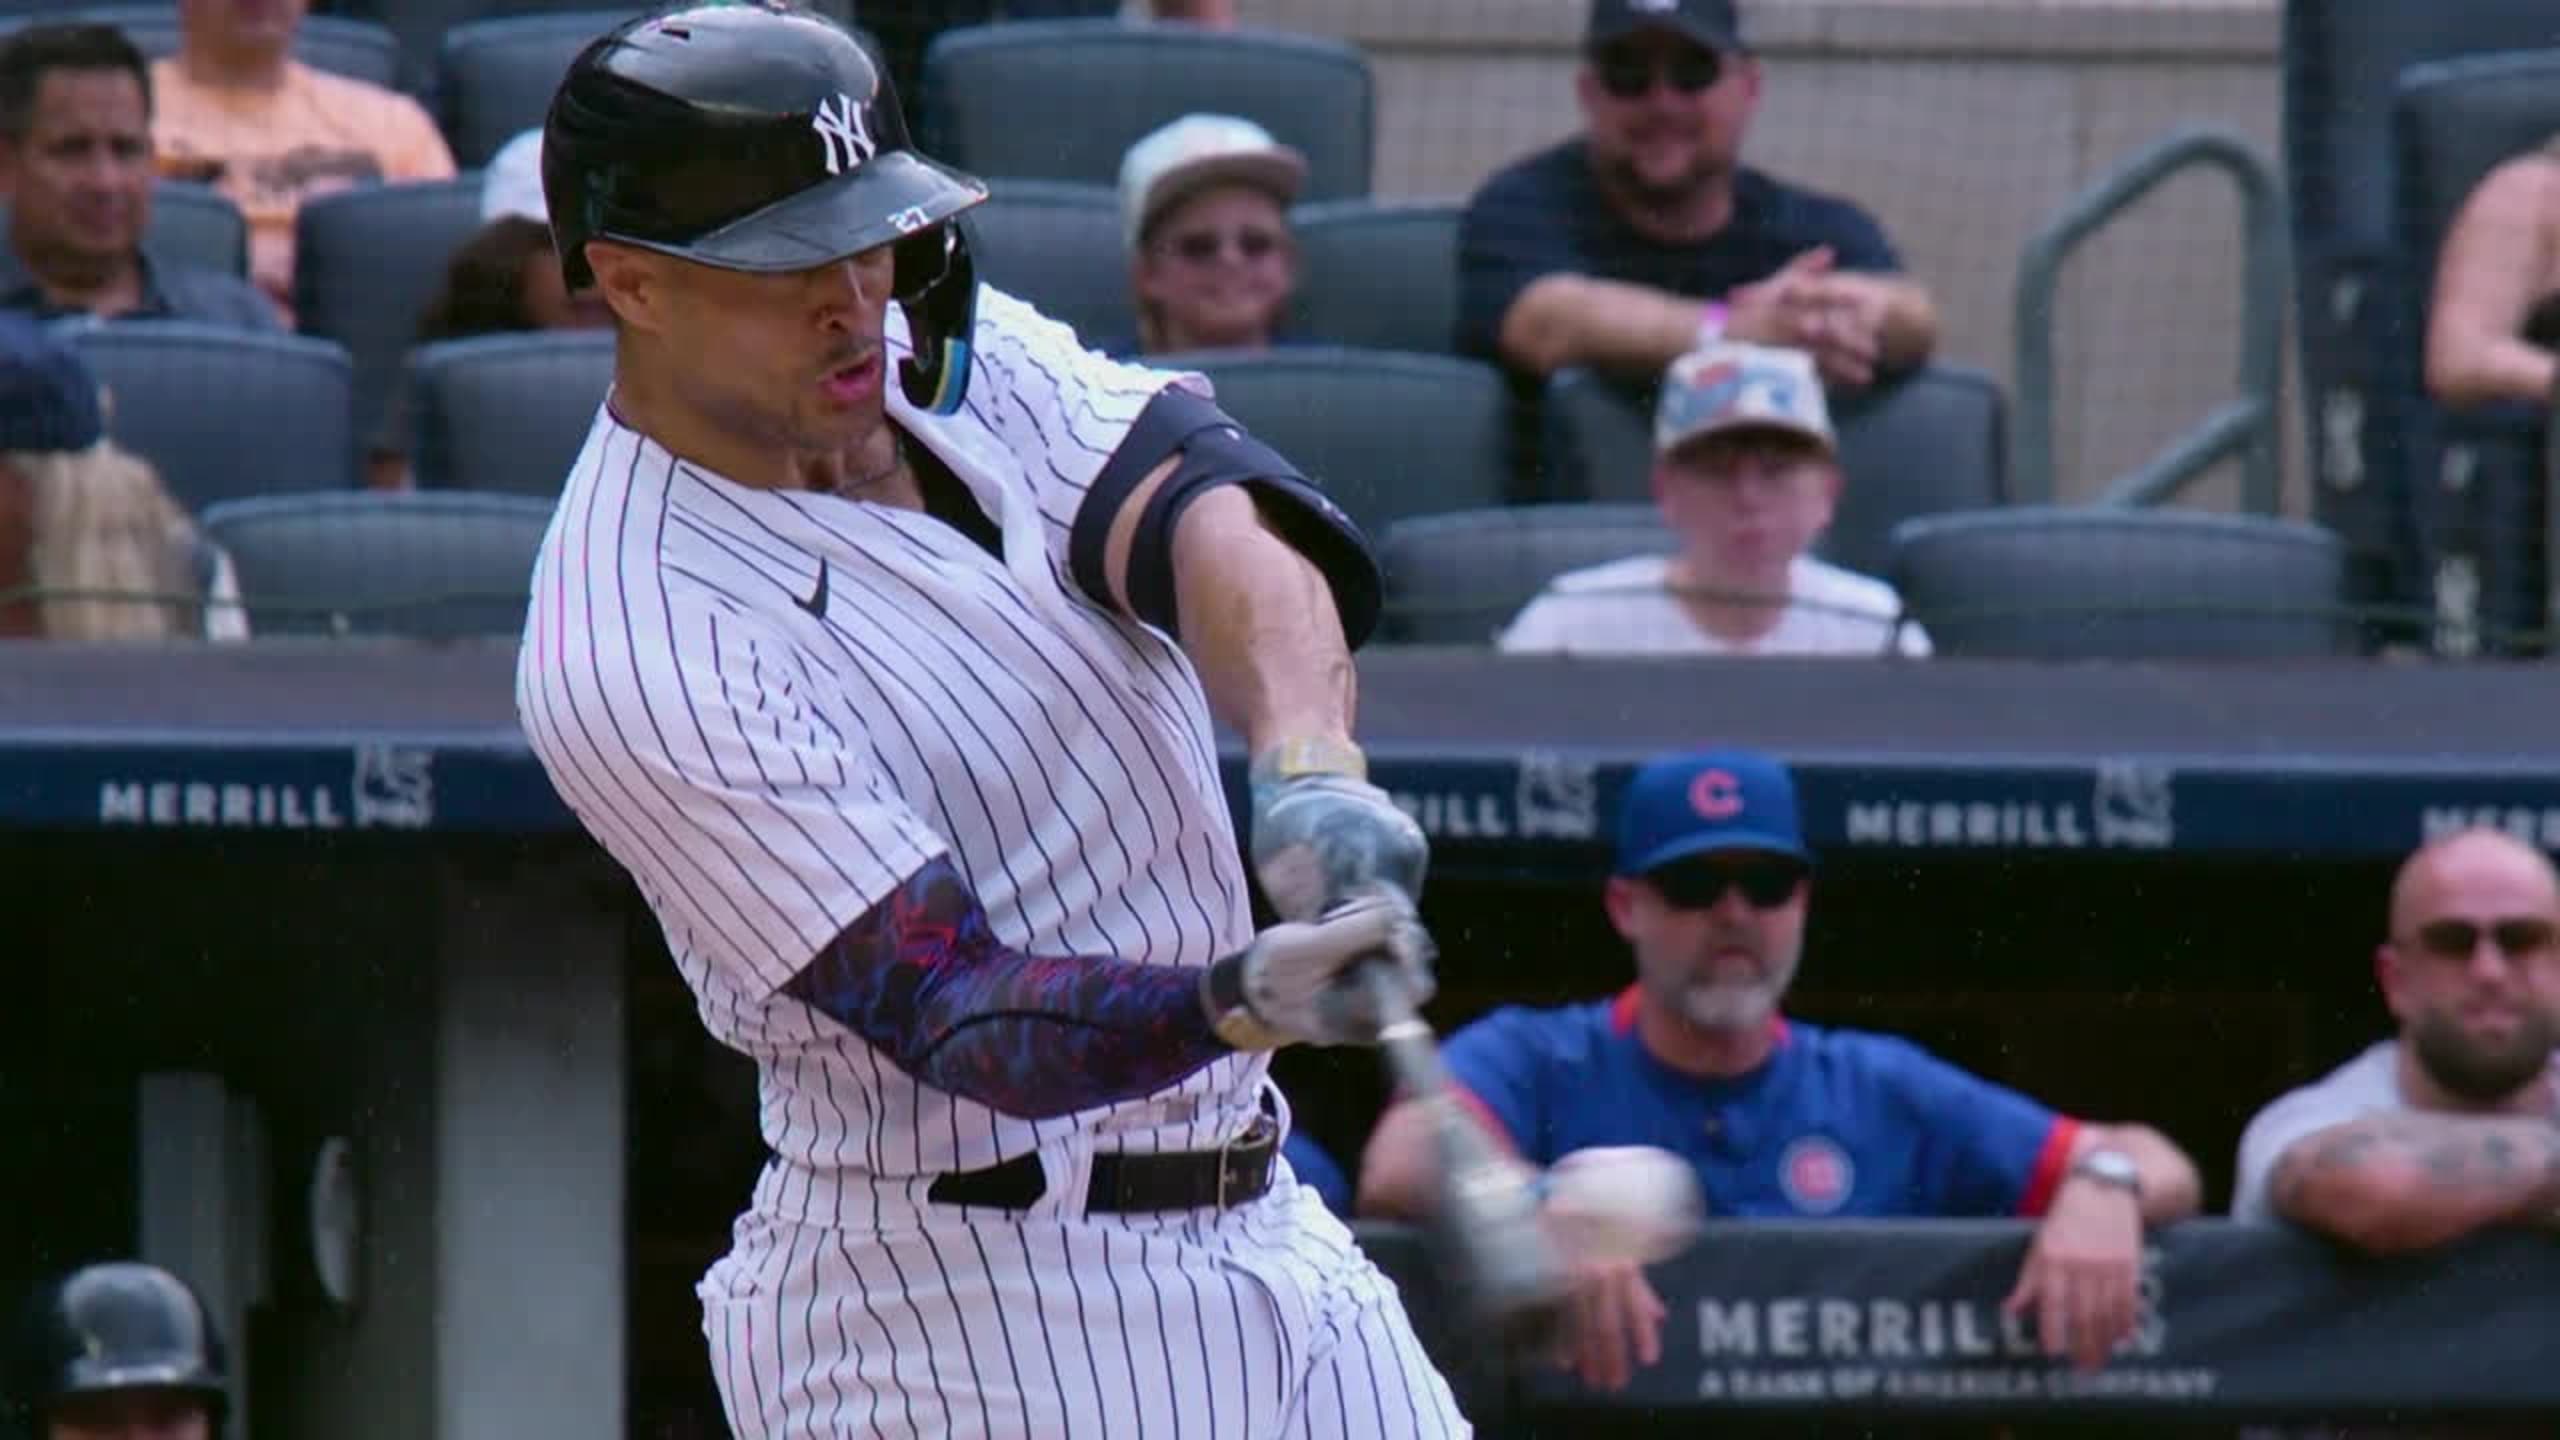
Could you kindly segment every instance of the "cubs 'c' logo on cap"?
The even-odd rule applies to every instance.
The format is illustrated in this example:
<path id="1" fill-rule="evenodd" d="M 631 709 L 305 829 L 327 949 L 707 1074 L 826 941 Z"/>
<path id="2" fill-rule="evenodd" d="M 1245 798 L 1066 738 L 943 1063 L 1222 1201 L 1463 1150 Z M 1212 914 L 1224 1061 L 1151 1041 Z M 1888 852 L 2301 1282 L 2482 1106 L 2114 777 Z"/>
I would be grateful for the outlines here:
<path id="1" fill-rule="evenodd" d="M 1743 794 L 1738 779 L 1729 771 L 1719 768 L 1711 768 L 1703 771 L 1693 779 L 1689 791 L 1689 800 L 1694 811 L 1703 818 L 1713 821 L 1727 820 L 1739 814 L 1744 808 Z"/>
<path id="2" fill-rule="evenodd" d="M 1779 1180 L 1782 1191 L 1801 1214 L 1824 1215 L 1836 1212 L 1846 1203 L 1854 1183 L 1854 1165 L 1847 1153 L 1834 1141 L 1822 1135 L 1808 1135 L 1789 1143 L 1779 1158 Z"/>
<path id="3" fill-rule="evenodd" d="M 877 145 L 869 132 L 869 106 L 840 91 L 831 101 L 821 101 L 812 115 L 811 127 L 824 147 L 826 170 L 832 176 L 867 162 L 876 154 Z"/>

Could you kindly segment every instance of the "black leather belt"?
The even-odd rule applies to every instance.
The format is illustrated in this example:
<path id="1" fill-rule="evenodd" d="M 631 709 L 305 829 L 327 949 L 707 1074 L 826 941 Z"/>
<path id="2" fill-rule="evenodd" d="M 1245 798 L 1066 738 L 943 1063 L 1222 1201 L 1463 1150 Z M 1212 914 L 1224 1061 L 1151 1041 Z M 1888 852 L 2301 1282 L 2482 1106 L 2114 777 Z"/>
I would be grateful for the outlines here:
<path id="1" fill-rule="evenodd" d="M 1271 1186 L 1279 1136 L 1278 1124 L 1262 1115 L 1241 1135 L 1219 1150 L 1148 1154 L 1099 1153 L 1093 1159 L 1085 1209 L 1089 1213 L 1117 1213 L 1231 1207 L 1260 1197 Z M 942 1174 L 927 1190 L 931 1202 L 1022 1210 L 1037 1202 L 1045 1192 L 1044 1171 L 1036 1155 L 1025 1154 L 984 1169 Z"/>

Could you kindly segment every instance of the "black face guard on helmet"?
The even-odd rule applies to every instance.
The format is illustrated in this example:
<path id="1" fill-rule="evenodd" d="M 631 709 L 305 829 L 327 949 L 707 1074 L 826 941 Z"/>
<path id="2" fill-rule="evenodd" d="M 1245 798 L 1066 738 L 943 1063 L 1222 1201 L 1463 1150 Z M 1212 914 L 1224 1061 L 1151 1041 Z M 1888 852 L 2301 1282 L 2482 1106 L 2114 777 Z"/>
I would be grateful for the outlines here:
<path id="1" fill-rule="evenodd" d="M 628 22 L 588 47 L 572 64 L 553 100 L 543 141 L 544 189 L 564 278 L 573 291 L 593 284 L 585 242 L 603 238 L 734 271 L 789 272 L 833 262 L 886 244 L 894 247 L 893 297 L 906 314 L 914 354 L 899 366 L 903 392 L 918 408 L 949 414 L 965 395 L 976 284 L 965 239 L 951 219 L 987 198 L 984 184 L 915 153 L 887 75 L 854 37 L 835 22 L 780 0 L 725 5 L 714 0 Z"/>

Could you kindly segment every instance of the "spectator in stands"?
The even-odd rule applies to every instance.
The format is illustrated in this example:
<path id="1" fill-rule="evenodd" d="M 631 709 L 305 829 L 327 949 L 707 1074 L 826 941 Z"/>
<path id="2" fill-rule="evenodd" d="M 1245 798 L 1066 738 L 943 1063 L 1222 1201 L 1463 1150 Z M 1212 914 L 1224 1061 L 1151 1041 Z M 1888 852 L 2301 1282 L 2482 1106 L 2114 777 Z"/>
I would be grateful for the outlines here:
<path id="1" fill-rule="evenodd" d="M 2467 407 L 2506 401 L 2549 407 L 2560 373 L 2560 257 L 2560 138 L 2499 165 L 2473 190 L 2447 234 L 2438 262 L 2426 341 L 2426 381 L 2432 396 L 2450 406 Z"/>
<path id="2" fill-rule="evenodd" d="M 86 640 L 161 640 L 192 636 L 230 640 L 245 635 L 235 580 L 161 484 L 151 465 L 105 439 L 102 389 L 80 358 L 28 316 L 0 313 L 0 637 Z"/>
<path id="3" fill-rule="evenodd" d="M 1653 488 L 1660 511 L 1681 544 L 1674 554 L 1637 556 L 1569 572 L 1552 580 L 1499 637 L 1499 649 L 1514 653 L 1927 655 L 1930 643 L 1918 624 L 1902 622 L 1900 599 L 1886 583 L 1816 560 L 1809 548 L 1831 520 L 1843 483 L 1824 394 L 1809 357 L 1797 350 L 1720 343 L 1681 358 L 1666 377 L 1657 403 Z"/>
<path id="4" fill-rule="evenodd" d="M 1855 386 L 1924 360 L 1935 344 L 1937 316 L 1927 290 L 1900 272 L 1899 257 L 1874 218 L 1845 200 L 1801 190 L 1740 163 L 1740 149 L 1761 95 L 1762 67 L 1743 42 L 1731 0 L 1593 0 L 1577 87 L 1584 133 L 1497 172 L 1473 197 L 1461 225 L 1459 347 L 1533 381 L 1567 366 L 1590 367 L 1649 384 L 1678 356 L 1719 338 L 1804 348 L 1833 385 Z"/>
<path id="5" fill-rule="evenodd" d="M 279 327 L 276 311 L 253 287 L 234 275 L 153 255 L 144 243 L 153 197 L 152 89 L 146 62 L 121 31 L 105 25 L 47 24 L 25 27 L 0 44 L 0 179 L 10 200 L 8 246 L 0 255 L 0 307 L 45 317 L 169 318 L 268 330 Z"/>
<path id="6" fill-rule="evenodd" d="M 282 308 L 292 305 L 294 222 L 299 206 L 311 197 L 365 182 L 443 180 L 455 174 L 454 158 L 431 118 L 414 100 L 376 85 L 311 69 L 292 58 L 291 49 L 309 0 L 179 0 L 181 49 L 151 67 L 159 99 L 155 130 L 164 175 L 215 185 L 241 207 L 251 226 L 251 278 Z"/>
<path id="7" fill-rule="evenodd" d="M 1280 326 L 1297 284 L 1296 253 L 1288 213 L 1307 177 L 1305 158 L 1248 119 L 1195 113 L 1175 120 L 1132 145 L 1122 167 L 1119 189 L 1140 333 L 1132 340 L 1110 341 L 1094 347 L 1119 358 L 1210 349 L 1260 350 L 1285 341 Z"/>
<path id="8" fill-rule="evenodd" d="M 1635 952 L 1637 982 L 1614 999 L 1547 1011 L 1507 1006 L 1456 1031 L 1445 1044 L 1446 1064 L 1489 1129 L 1528 1165 L 1544 1167 L 1583 1149 L 1644 1144 L 1691 1160 L 1711 1213 L 1727 1217 L 2037 1216 L 2033 1240 L 2007 1306 L 2031 1319 L 2045 1349 L 2094 1366 L 2133 1332 L 2144 1228 L 2192 1215 L 2200 1199 L 2197 1172 L 2176 1146 L 2149 1127 L 2079 1122 L 1890 1037 L 1785 1020 L 1779 1012 L 1800 960 L 1813 872 L 1789 772 L 1769 757 L 1741 750 L 1660 757 L 1638 771 L 1619 815 L 1616 869 L 1602 896 L 1609 919 Z M 1587 1384 L 1613 1390 L 1659 1358 L 1663 1304 L 1635 1265 L 1575 1263 L 1580 1293 L 1571 1361 Z M 1357 1180 L 1362 1214 L 1414 1219 L 1430 1202 L 1435 1161 L 1428 1117 L 1412 1102 L 1395 1102 L 1379 1120 Z"/>
<path id="9" fill-rule="evenodd" d="M 2377 981 L 2399 1030 L 2320 1080 L 2284 1095 L 2254 1116 L 2240 1142 L 2233 1214 L 2243 1220 L 2287 1219 L 2373 1253 L 2418 1250 L 2502 1224 L 2560 1225 L 2560 1083 L 2555 1083 L 2554 1046 L 2560 1044 L 2560 882 L 2545 854 L 2500 832 L 2474 829 L 2429 842 L 2404 863 L 2391 890 L 2388 935 L 2374 956 Z"/>
<path id="10" fill-rule="evenodd" d="M 601 327 L 610 323 L 610 312 L 596 290 L 568 293 L 553 247 L 541 179 L 541 131 L 533 128 L 514 137 L 494 155 L 485 170 L 480 209 L 483 225 L 454 253 L 441 287 L 420 316 L 417 341 L 424 344 L 488 334 Z M 375 488 L 400 489 L 409 483 L 407 458 L 415 420 L 404 378 L 394 388 L 380 427 L 368 448 L 368 483 Z"/>

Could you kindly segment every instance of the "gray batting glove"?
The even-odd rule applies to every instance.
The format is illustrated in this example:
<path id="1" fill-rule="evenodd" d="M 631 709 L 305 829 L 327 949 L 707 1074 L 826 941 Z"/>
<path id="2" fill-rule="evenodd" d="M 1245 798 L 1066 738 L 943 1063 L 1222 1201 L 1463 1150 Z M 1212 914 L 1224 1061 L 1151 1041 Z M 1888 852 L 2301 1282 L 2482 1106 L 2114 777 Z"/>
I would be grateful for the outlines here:
<path id="1" fill-rule="evenodd" d="M 1417 1005 L 1433 994 L 1432 945 L 1407 898 L 1379 887 L 1363 893 L 1317 921 L 1281 923 L 1261 932 L 1245 950 L 1213 962 L 1202 975 L 1201 998 L 1218 1034 L 1239 1049 L 1272 1049 L 1295 1042 L 1324 1046 L 1375 1043 L 1376 1019 L 1356 998 L 1360 988 L 1344 983 L 1349 970 L 1373 959 L 1395 966 Z"/>
<path id="2" fill-rule="evenodd" d="M 1387 885 L 1408 897 L 1419 897 L 1427 868 L 1428 843 L 1420 827 L 1381 790 L 1365 779 L 1365 759 L 1356 747 L 1327 742 L 1291 742 L 1273 747 L 1255 760 L 1252 772 L 1251 850 L 1258 879 L 1277 914 L 1290 921 L 1310 921 L 1374 885 Z"/>

